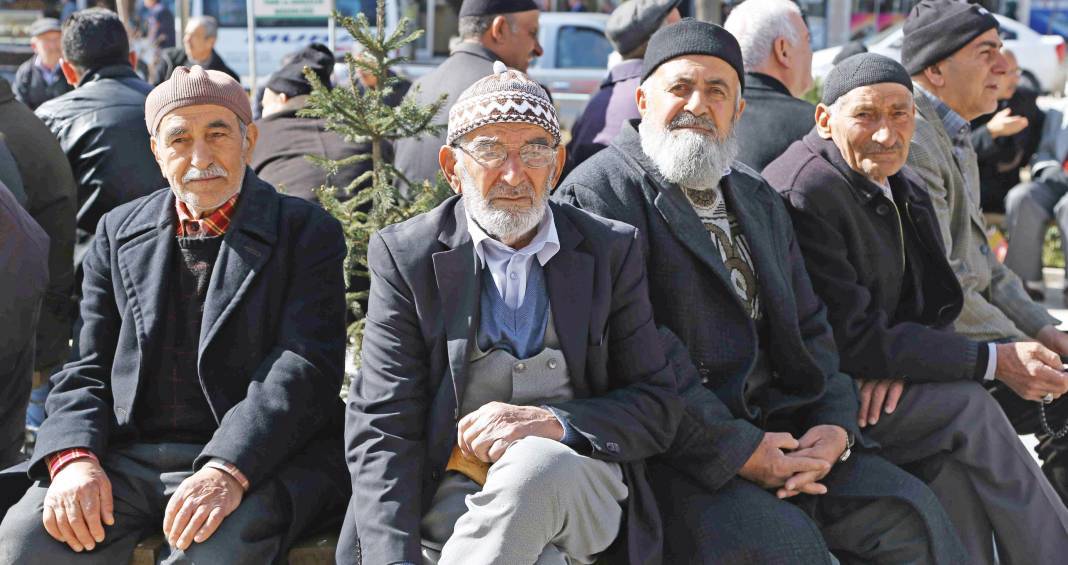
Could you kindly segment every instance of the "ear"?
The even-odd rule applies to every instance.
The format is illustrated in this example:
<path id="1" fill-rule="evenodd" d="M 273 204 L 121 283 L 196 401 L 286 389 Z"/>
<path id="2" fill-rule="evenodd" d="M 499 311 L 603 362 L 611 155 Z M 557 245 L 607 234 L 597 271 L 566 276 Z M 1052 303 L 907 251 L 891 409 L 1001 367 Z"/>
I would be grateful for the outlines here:
<path id="1" fill-rule="evenodd" d="M 831 115 L 827 106 L 822 103 L 817 105 L 815 112 L 815 125 L 817 133 L 822 139 L 832 139 L 830 123 L 829 123 Z"/>
<path id="2" fill-rule="evenodd" d="M 791 44 L 783 37 L 777 37 L 773 43 L 772 54 L 779 65 L 785 68 L 790 68 L 792 64 L 789 49 Z"/>
<path id="3" fill-rule="evenodd" d="M 561 142 L 557 147 L 556 151 L 555 168 L 552 177 L 551 190 L 555 188 L 557 184 L 561 179 L 562 171 L 566 163 L 566 146 Z"/>
<path id="4" fill-rule="evenodd" d="M 639 86 L 636 90 L 635 95 L 636 102 L 638 110 L 640 115 L 644 118 L 647 110 L 648 99 L 643 87 Z"/>
<path id="5" fill-rule="evenodd" d="M 60 67 L 64 77 L 70 85 L 75 86 L 79 83 L 80 79 L 78 72 L 73 65 L 66 61 L 65 59 L 61 58 L 60 61 Z"/>
<path id="6" fill-rule="evenodd" d="M 452 148 L 447 145 L 443 145 L 439 150 L 439 165 L 446 180 L 452 188 L 455 193 L 462 194 L 462 185 L 458 174 L 455 169 L 458 163 Z"/>
<path id="7" fill-rule="evenodd" d="M 252 156 L 258 140 L 258 127 L 254 122 L 250 122 L 247 127 L 246 133 L 248 146 L 244 157 L 246 164 L 251 164 Z"/>
<path id="8" fill-rule="evenodd" d="M 946 80 L 941 68 L 941 63 L 939 62 L 925 68 L 922 72 L 922 76 L 933 86 L 941 88 L 945 86 Z"/>
<path id="9" fill-rule="evenodd" d="M 136 70 L 137 66 L 137 61 L 138 61 L 136 52 L 132 51 L 129 54 L 129 61 L 132 68 Z"/>
<path id="10" fill-rule="evenodd" d="M 502 42 L 506 40 L 508 31 L 510 31 L 510 27 L 505 16 L 501 15 L 497 15 L 493 20 L 487 32 L 492 40 L 495 42 Z"/>
<path id="11" fill-rule="evenodd" d="M 747 105 L 746 98 L 745 100 L 744 95 L 739 101 L 737 112 L 736 120 L 740 118 L 744 113 L 746 109 Z"/>

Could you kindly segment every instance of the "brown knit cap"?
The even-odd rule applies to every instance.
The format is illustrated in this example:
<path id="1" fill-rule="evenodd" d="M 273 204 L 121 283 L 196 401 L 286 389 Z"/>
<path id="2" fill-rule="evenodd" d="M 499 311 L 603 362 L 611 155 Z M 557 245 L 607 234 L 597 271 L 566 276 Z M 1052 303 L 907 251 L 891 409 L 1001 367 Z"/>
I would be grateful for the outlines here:
<path id="1" fill-rule="evenodd" d="M 145 105 L 146 122 L 150 135 L 154 135 L 161 121 L 168 113 L 183 107 L 208 104 L 222 106 L 234 112 L 240 121 L 247 125 L 252 121 L 252 110 L 248 96 L 240 84 L 227 74 L 217 71 L 204 69 L 198 65 L 191 68 L 181 66 L 176 68 L 170 78 L 153 89 L 148 96 Z"/>

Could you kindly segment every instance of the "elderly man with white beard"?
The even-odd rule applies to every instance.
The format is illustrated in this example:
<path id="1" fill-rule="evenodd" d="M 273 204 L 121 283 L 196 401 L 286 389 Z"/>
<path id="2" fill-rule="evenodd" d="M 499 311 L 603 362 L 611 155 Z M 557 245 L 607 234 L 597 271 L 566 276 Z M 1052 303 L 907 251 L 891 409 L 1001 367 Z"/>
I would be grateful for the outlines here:
<path id="1" fill-rule="evenodd" d="M 719 26 L 688 19 L 658 31 L 650 40 L 636 97 L 642 120 L 628 123 L 610 147 L 583 163 L 563 183 L 555 198 L 639 228 L 646 259 L 655 320 L 680 337 L 689 355 L 668 355 L 680 374 L 696 373 L 693 386 L 680 386 L 685 412 L 670 450 L 649 469 L 665 528 L 665 563 L 829 563 L 836 558 L 869 562 L 960 563 L 967 559 L 959 540 L 935 496 L 923 483 L 870 451 L 857 426 L 858 401 L 851 379 L 838 370 L 838 358 L 824 305 L 814 293 L 784 203 L 759 175 L 733 159 L 738 150 L 733 128 L 744 109 L 742 59 L 736 39 Z"/>
<path id="2" fill-rule="evenodd" d="M 345 439 L 354 492 L 337 551 L 338 563 L 383 563 L 544 564 L 591 563 L 612 545 L 614 562 L 651 563 L 659 557 L 660 532 L 642 460 L 668 448 L 681 413 L 671 368 L 664 356 L 653 320 L 639 238 L 634 228 L 547 200 L 565 162 L 556 113 L 545 91 L 525 75 L 496 62 L 492 73 L 466 89 L 450 111 L 446 144 L 439 151 L 440 168 L 457 194 L 432 211 L 374 234 L 367 254 L 371 279 L 360 375 L 351 383 Z"/>

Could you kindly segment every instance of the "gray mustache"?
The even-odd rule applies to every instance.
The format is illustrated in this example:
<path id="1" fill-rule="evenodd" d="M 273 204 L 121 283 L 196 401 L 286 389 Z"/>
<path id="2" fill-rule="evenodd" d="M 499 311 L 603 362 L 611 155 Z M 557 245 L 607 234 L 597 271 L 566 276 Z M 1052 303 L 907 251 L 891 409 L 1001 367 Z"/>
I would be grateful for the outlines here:
<path id="1" fill-rule="evenodd" d="M 182 176 L 182 183 L 218 177 L 227 178 L 228 174 L 227 171 L 217 164 L 213 163 L 208 168 L 203 170 L 192 167 Z"/>
<path id="2" fill-rule="evenodd" d="M 683 110 L 669 123 L 668 128 L 670 130 L 686 127 L 698 127 L 712 131 L 718 135 L 718 131 L 715 122 L 709 118 L 705 117 L 699 117 L 688 111 Z"/>

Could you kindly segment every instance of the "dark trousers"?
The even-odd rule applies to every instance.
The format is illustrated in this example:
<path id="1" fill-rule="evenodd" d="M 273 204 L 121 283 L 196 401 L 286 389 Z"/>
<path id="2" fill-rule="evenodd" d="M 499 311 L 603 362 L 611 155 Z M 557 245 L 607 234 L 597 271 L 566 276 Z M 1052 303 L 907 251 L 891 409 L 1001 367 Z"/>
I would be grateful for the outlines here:
<path id="1" fill-rule="evenodd" d="M 30 393 L 32 379 L 34 356 L 33 331 L 28 331 L 29 341 L 22 350 L 6 356 L 0 356 L 0 470 L 9 467 L 24 459 L 21 452 L 25 437 L 25 416 Z"/>
<path id="2" fill-rule="evenodd" d="M 138 444 L 110 449 L 102 463 L 113 488 L 115 525 L 105 527 L 105 540 L 92 551 L 75 552 L 49 535 L 42 526 L 43 503 L 48 483 L 38 483 L 32 486 L 18 503 L 9 510 L 0 526 L 0 564 L 49 565 L 58 563 L 106 565 L 127 563 L 138 540 L 162 531 L 163 516 L 168 500 L 182 481 L 191 475 L 192 462 L 204 446 L 185 444 Z M 288 494 L 278 481 L 270 479 L 246 493 L 239 507 L 224 520 L 212 537 L 202 543 L 195 543 L 184 552 L 165 546 L 159 555 L 162 564 L 236 564 L 260 565 L 278 562 L 284 554 L 283 542 L 291 517 Z"/>
<path id="3" fill-rule="evenodd" d="M 650 476 L 664 525 L 664 563 L 679 564 L 798 564 L 815 565 L 832 563 L 831 552 L 841 563 L 964 563 L 964 550 L 932 493 L 917 479 L 876 456 L 861 452 L 835 467 L 823 482 L 830 491 L 822 496 L 801 495 L 785 500 L 738 476 L 713 493 L 660 463 L 650 465 Z M 859 493 L 869 489 L 864 476 L 878 473 L 877 482 L 868 497 Z M 889 495 L 895 489 L 904 496 Z M 927 500 L 916 501 L 916 495 Z"/>
<path id="4" fill-rule="evenodd" d="M 1039 442 L 1036 451 L 1042 463 L 1042 470 L 1063 501 L 1068 505 L 1068 435 L 1057 440 L 1045 433 L 1040 422 L 1040 408 L 1038 403 L 1022 399 L 1013 391 L 999 382 L 994 384 L 990 389 L 991 393 L 1000 405 L 1019 435 L 1035 434 Z M 1068 424 L 1068 397 L 1062 397 L 1045 407 L 1048 425 L 1055 433 Z"/>

